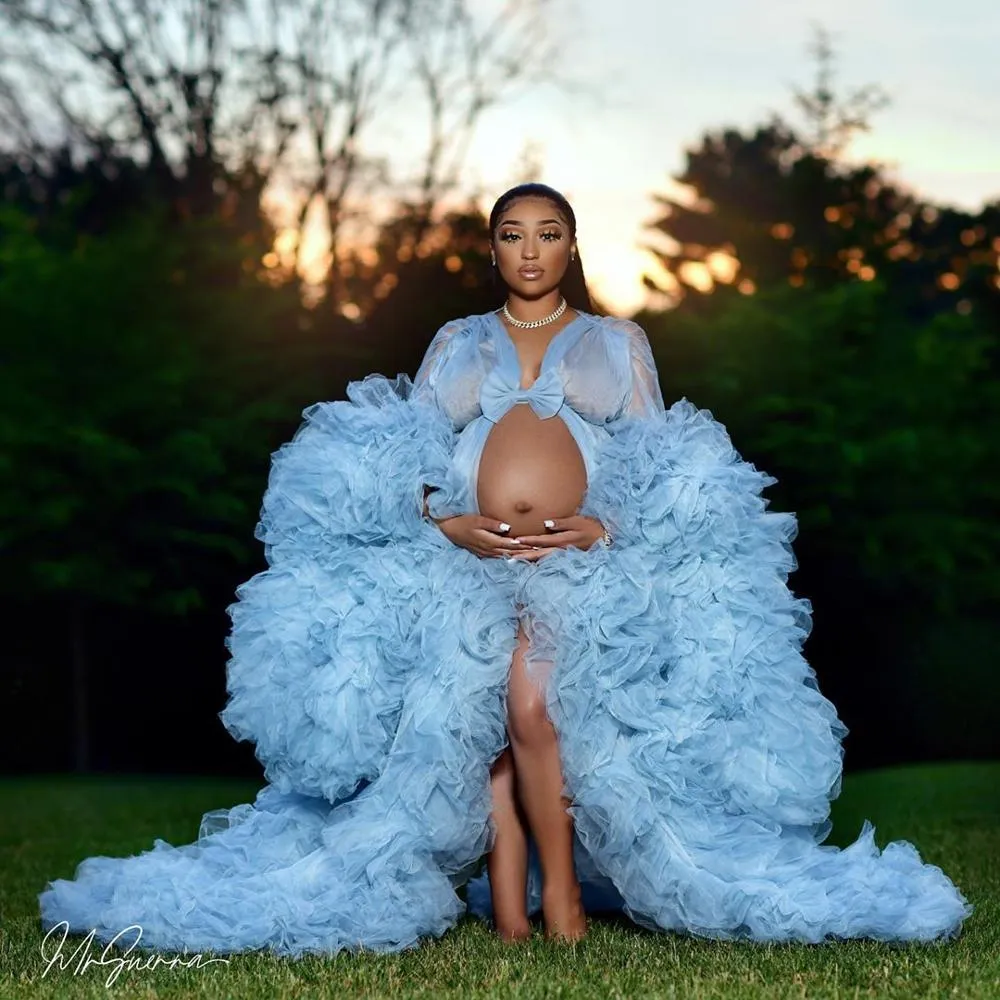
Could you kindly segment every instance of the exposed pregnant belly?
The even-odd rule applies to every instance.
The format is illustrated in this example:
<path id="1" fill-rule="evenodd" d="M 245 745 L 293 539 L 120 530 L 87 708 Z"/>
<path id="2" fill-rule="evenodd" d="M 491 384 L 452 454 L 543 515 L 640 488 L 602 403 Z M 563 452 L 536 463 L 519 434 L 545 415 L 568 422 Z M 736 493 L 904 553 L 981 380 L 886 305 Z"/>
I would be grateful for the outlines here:
<path id="1" fill-rule="evenodd" d="M 484 446 L 479 465 L 477 483 L 477 497 L 480 514 L 511 523 L 510 538 L 522 534 L 546 534 L 544 519 L 571 516 L 578 511 L 587 487 L 586 468 L 581 453 L 567 426 L 560 417 L 539 418 L 530 405 L 520 403 L 515 405 L 493 426 Z"/>

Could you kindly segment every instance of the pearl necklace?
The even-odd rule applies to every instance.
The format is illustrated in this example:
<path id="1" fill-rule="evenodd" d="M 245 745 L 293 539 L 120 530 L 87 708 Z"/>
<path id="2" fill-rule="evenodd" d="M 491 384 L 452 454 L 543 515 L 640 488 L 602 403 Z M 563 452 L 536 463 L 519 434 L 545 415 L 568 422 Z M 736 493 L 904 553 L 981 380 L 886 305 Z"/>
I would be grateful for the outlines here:
<path id="1" fill-rule="evenodd" d="M 540 327 L 555 321 L 563 314 L 567 306 L 566 298 L 561 298 L 560 303 L 553 313 L 548 316 L 541 319 L 530 321 L 519 320 L 513 317 L 509 311 L 506 300 L 502 308 L 503 316 L 514 326 L 523 329 L 531 329 Z"/>

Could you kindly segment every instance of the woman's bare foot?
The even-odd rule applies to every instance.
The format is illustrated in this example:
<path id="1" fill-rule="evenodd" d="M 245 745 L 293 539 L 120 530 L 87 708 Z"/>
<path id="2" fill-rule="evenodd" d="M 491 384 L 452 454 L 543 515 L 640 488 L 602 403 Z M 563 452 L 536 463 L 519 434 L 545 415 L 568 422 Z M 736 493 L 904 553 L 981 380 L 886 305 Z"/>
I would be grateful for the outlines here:
<path id="1" fill-rule="evenodd" d="M 521 941 L 530 939 L 532 935 L 532 928 L 526 919 L 524 922 L 508 926 L 496 926 L 496 932 L 500 939 L 506 943 L 515 943 Z"/>
<path id="2" fill-rule="evenodd" d="M 569 889 L 543 888 L 542 897 L 542 907 L 546 930 L 546 939 L 573 941 L 583 938 L 587 932 L 587 922 L 581 898 L 580 888 L 578 884 Z"/>

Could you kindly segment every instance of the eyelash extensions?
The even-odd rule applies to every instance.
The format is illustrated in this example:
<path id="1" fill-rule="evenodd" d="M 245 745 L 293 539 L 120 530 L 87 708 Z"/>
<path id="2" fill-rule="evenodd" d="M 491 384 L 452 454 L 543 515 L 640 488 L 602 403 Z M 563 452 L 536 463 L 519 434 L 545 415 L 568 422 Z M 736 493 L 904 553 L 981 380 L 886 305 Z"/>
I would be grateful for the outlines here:
<path id="1" fill-rule="evenodd" d="M 520 234 L 512 231 L 508 231 L 500 234 L 499 239 L 503 242 L 511 243 L 521 238 Z M 555 231 L 551 231 L 540 234 L 542 238 L 549 242 L 559 241 L 563 238 L 563 234 Z M 551 237 L 551 239 L 546 238 Z"/>

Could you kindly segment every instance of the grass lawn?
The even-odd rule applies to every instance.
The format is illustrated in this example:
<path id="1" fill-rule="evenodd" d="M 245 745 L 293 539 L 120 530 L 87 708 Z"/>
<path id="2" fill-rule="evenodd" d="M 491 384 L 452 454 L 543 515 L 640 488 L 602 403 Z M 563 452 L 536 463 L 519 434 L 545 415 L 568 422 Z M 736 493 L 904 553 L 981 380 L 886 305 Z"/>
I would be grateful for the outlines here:
<path id="1" fill-rule="evenodd" d="M 910 839 L 929 862 L 942 866 L 977 908 L 958 941 L 942 945 L 889 945 L 859 941 L 810 946 L 719 943 L 645 931 L 629 923 L 595 919 L 587 939 L 575 945 L 554 945 L 540 935 L 522 945 L 504 946 L 480 923 L 468 917 L 442 938 L 412 951 L 387 956 L 348 954 L 295 961 L 256 954 L 229 956 L 229 962 L 191 968 L 125 969 L 111 988 L 104 984 L 112 968 L 94 966 L 74 976 L 72 965 L 44 976 L 36 897 L 50 878 L 71 876 L 77 863 L 89 854 L 126 855 L 150 848 L 156 836 L 178 845 L 193 840 L 203 811 L 252 800 L 259 786 L 242 782 L 188 779 L 62 777 L 0 780 L 0 1000 L 25 997 L 232 998 L 341 997 L 708 998 L 1000 998 L 1000 762 L 906 767 L 849 776 L 835 806 L 833 843 L 853 841 L 865 816 L 875 822 L 880 845 L 891 839 Z"/>

